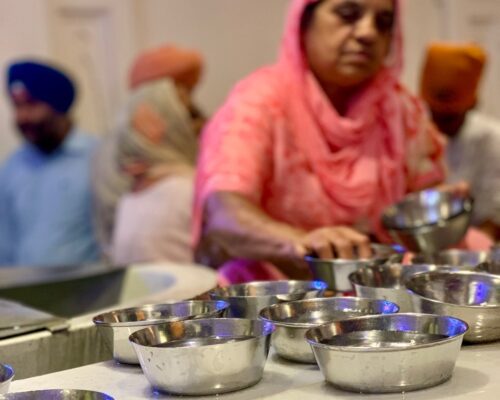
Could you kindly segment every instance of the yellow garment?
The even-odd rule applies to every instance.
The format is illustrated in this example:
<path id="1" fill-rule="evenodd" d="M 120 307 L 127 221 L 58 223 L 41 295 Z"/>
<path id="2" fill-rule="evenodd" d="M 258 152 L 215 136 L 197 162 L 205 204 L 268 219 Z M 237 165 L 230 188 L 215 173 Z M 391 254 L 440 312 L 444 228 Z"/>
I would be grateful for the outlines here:
<path id="1" fill-rule="evenodd" d="M 473 44 L 441 43 L 433 43 L 428 47 L 426 59 L 421 78 L 421 95 L 433 111 L 444 113 L 462 113 L 472 108 L 477 102 L 478 87 L 487 57 L 485 51 L 477 45 Z"/>
<path id="2" fill-rule="evenodd" d="M 203 67 L 203 60 L 200 54 L 195 51 L 179 48 L 172 45 L 167 45 L 154 49 L 145 51 L 137 57 L 131 69 L 129 79 L 129 84 L 130 88 L 135 88 L 143 83 L 164 77 L 168 77 L 177 82 L 183 84 L 190 90 L 194 88 L 198 82 L 201 76 Z"/>

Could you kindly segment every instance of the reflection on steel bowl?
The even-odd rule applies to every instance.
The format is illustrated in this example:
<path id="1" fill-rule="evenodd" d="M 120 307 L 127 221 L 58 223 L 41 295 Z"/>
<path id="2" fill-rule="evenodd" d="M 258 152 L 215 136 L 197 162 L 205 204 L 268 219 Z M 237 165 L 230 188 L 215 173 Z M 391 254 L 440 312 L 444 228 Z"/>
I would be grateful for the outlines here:
<path id="1" fill-rule="evenodd" d="M 412 391 L 437 385 L 451 378 L 467 326 L 465 322 L 452 317 L 423 314 L 389 314 L 354 318 L 327 324 L 308 330 L 306 337 L 312 347 L 318 363 L 326 381 L 341 389 L 365 393 L 383 393 Z"/>
<path id="2" fill-rule="evenodd" d="M 159 324 L 171 321 L 200 318 L 222 317 L 230 305 L 223 301 L 210 301 L 192 300 L 172 303 L 142 306 L 108 312 L 94 317 L 93 322 L 99 329 L 109 348 L 113 350 L 113 356 L 116 361 L 131 364 L 138 364 L 139 361 L 133 348 L 128 339 L 131 333 L 151 325 Z"/>
<path id="3" fill-rule="evenodd" d="M 308 363 L 316 363 L 311 347 L 305 338 L 305 334 L 308 329 L 322 324 L 352 317 L 365 315 L 398 313 L 399 308 L 396 304 L 383 300 L 377 300 L 352 297 L 332 297 L 334 298 L 311 299 L 278 304 L 263 309 L 260 314 L 261 319 L 272 323 L 277 327 L 272 336 L 272 344 L 278 354 L 289 360 Z"/>
<path id="4" fill-rule="evenodd" d="M 387 208 L 383 213 L 382 220 L 384 226 L 396 241 L 411 251 L 421 253 L 434 254 L 459 242 L 464 236 L 470 223 L 473 204 L 472 199 L 445 192 L 431 189 L 408 195 L 401 201 Z"/>
<path id="5" fill-rule="evenodd" d="M 165 392 L 186 395 L 207 395 L 224 393 L 241 389 L 255 384 L 261 380 L 269 349 L 271 335 L 274 330 L 273 324 L 263 321 L 243 319 L 228 319 L 223 318 L 180 321 L 152 326 L 136 332 L 129 337 L 137 353 L 143 371 L 153 388 Z"/>
<path id="6" fill-rule="evenodd" d="M 12 367 L 8 365 L 4 364 L 0 364 L 0 395 L 6 394 L 8 392 L 10 385 L 11 382 L 14 377 L 14 371 Z"/>
<path id="7" fill-rule="evenodd" d="M 309 266 L 315 279 L 321 280 L 327 283 L 329 288 L 336 291 L 343 292 L 351 291 L 352 287 L 348 277 L 353 272 L 359 269 L 359 268 L 386 263 L 394 263 L 401 262 L 404 254 L 404 249 L 396 245 L 392 246 L 390 245 L 372 244 L 373 257 L 369 259 L 322 259 L 312 256 L 307 256 L 305 259 Z"/>
<path id="8" fill-rule="evenodd" d="M 327 286 L 323 281 L 305 281 L 283 280 L 281 281 L 257 281 L 229 286 L 216 289 L 208 294 L 214 299 L 227 301 L 230 305 L 229 312 L 229 316 L 239 318 L 258 319 L 259 311 L 268 306 L 281 302 L 299 300 L 303 299 L 321 297 Z"/>
<path id="9" fill-rule="evenodd" d="M 406 280 L 411 276 L 417 273 L 431 271 L 439 269 L 444 269 L 448 270 L 450 267 L 427 264 L 413 264 L 409 265 L 395 264 L 385 265 L 377 265 L 361 268 L 349 276 L 350 281 L 354 287 L 357 296 L 362 297 L 376 299 L 384 299 L 398 304 L 401 312 L 410 312 L 414 311 L 411 295 L 407 290 L 405 286 Z"/>
<path id="10" fill-rule="evenodd" d="M 414 275 L 407 281 L 406 286 L 413 294 L 412 299 L 417 310 L 442 315 L 448 315 L 462 319 L 467 322 L 470 328 L 464 339 L 469 342 L 480 342 L 491 341 L 500 339 L 500 276 L 465 271 L 455 272 L 441 272 L 435 271 Z"/>
<path id="11" fill-rule="evenodd" d="M 114 398 L 103 393 L 83 390 L 63 389 L 55 389 L 51 390 L 42 390 L 22 392 L 12 393 L 9 394 L 4 397 L 5 400 L 114 400 Z"/>

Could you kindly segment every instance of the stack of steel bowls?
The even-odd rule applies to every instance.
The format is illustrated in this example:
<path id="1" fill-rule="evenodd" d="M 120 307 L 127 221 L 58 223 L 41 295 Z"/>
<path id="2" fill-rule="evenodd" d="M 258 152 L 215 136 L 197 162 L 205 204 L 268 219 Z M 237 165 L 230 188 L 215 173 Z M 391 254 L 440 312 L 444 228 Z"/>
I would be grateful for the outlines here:
<path id="1" fill-rule="evenodd" d="M 383 224 L 395 241 L 406 247 L 407 249 L 416 253 L 434 254 L 459 242 L 464 236 L 470 224 L 473 203 L 471 199 L 447 192 L 430 189 L 409 195 L 400 202 L 389 207 L 384 211 L 382 219 Z"/>
<path id="2" fill-rule="evenodd" d="M 317 281 L 262 281 L 230 286 L 216 289 L 209 294 L 213 301 L 203 303 L 217 305 L 212 311 L 224 311 L 227 307 L 229 316 L 237 318 L 207 318 L 213 316 L 205 310 L 192 310 L 191 319 L 183 318 L 169 319 L 167 323 L 156 318 L 152 323 L 134 325 L 134 332 L 128 337 L 135 352 L 135 357 L 153 388 L 163 392 L 185 395 L 206 395 L 219 394 L 241 389 L 257 383 L 262 377 L 269 349 L 271 336 L 275 328 L 273 323 L 257 320 L 258 313 L 263 308 L 276 303 L 321 296 L 326 288 L 326 283 Z M 97 318 L 101 323 L 122 322 L 129 324 L 128 312 L 115 312 L 112 319 L 110 316 Z M 166 314 L 179 316 L 180 312 Z M 147 320 L 153 320 L 153 312 Z M 124 316 L 117 319 L 117 314 Z"/>
<path id="3" fill-rule="evenodd" d="M 297 301 L 273 305 L 262 310 L 260 314 L 261 319 L 272 323 L 277 327 L 272 336 L 272 344 L 277 353 L 288 360 L 307 363 L 316 363 L 314 355 L 309 344 L 305 339 L 305 335 L 308 329 L 327 323 L 356 316 L 395 313 L 399 311 L 399 307 L 395 304 L 387 301 L 349 297 L 331 297 L 333 298 L 313 299 Z"/>
<path id="4" fill-rule="evenodd" d="M 113 356 L 116 361 L 131 364 L 138 364 L 139 361 L 134 350 L 129 342 L 129 336 L 134 332 L 149 326 L 164 323 L 170 321 L 175 321 L 200 318 L 222 317 L 229 306 L 225 301 L 210 301 L 192 300 L 172 303 L 142 306 L 113 311 L 98 315 L 93 318 L 93 322 L 99 329 L 109 347 L 113 350 Z"/>

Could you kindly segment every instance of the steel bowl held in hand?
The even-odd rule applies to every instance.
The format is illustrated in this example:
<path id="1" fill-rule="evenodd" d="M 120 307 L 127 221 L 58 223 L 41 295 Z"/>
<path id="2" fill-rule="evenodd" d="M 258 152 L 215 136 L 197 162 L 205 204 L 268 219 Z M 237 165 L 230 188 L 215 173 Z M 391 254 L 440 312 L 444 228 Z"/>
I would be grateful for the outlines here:
<path id="1" fill-rule="evenodd" d="M 460 242 L 465 235 L 470 223 L 473 205 L 472 199 L 447 192 L 430 189 L 408 195 L 401 201 L 385 209 L 382 218 L 383 224 L 395 241 L 406 247 L 410 251 L 421 253 L 433 254 Z"/>

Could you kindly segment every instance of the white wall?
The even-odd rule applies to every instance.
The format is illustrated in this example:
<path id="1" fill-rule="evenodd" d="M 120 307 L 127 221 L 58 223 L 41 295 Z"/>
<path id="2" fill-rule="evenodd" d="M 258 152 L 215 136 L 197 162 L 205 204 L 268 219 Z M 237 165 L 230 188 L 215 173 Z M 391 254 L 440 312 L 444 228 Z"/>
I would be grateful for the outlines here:
<path id="1" fill-rule="evenodd" d="M 146 48 L 170 42 L 198 49 L 205 55 L 207 69 L 203 83 L 198 90 L 198 99 L 207 112 L 211 113 L 221 104 L 234 83 L 258 67 L 272 62 L 276 59 L 277 51 L 283 28 L 285 12 L 290 0 L 139 0 L 141 5 L 138 22 L 139 41 Z"/>
<path id="2" fill-rule="evenodd" d="M 0 161 L 16 146 L 18 141 L 12 121 L 10 104 L 7 96 L 6 86 L 5 71 L 12 59 L 28 56 L 46 57 L 49 53 L 49 46 L 46 9 L 43 1 L 37 0 L 0 0 L 0 121 Z"/>
<path id="3" fill-rule="evenodd" d="M 402 80 L 409 89 L 416 93 L 418 92 L 418 84 L 420 72 L 427 43 L 438 38 L 443 38 L 445 34 L 445 24 L 441 23 L 442 17 L 441 7 L 443 2 L 439 0 L 408 0 L 404 3 L 403 12 L 404 61 L 404 68 Z"/>
<path id="4" fill-rule="evenodd" d="M 447 13 L 450 17 L 449 32 L 449 37 L 454 40 L 461 41 L 474 41 L 482 45 L 488 52 L 489 58 L 485 75 L 482 83 L 480 101 L 480 108 L 489 114 L 500 118 L 500 107 L 498 103 L 498 95 L 500 88 L 500 0 L 448 0 L 447 7 Z"/>
<path id="5" fill-rule="evenodd" d="M 137 36 L 134 13 L 136 0 L 44 0 L 48 3 L 50 43 L 51 56 L 75 75 L 78 85 L 78 95 L 74 118 L 86 131 L 98 135 L 107 134 L 114 125 L 115 117 L 128 93 L 125 83 L 129 66 L 137 50 Z"/>

